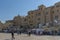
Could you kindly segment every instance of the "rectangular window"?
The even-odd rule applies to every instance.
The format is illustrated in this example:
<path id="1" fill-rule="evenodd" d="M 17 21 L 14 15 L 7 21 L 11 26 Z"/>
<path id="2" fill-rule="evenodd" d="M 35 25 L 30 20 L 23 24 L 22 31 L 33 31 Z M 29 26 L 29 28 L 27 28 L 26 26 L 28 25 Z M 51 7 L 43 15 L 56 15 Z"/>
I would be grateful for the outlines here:
<path id="1" fill-rule="evenodd" d="M 59 15 L 55 16 L 55 20 L 58 20 L 58 16 Z"/>
<path id="2" fill-rule="evenodd" d="M 29 24 L 32 26 L 34 24 Z"/>
<path id="3" fill-rule="evenodd" d="M 40 20 L 40 18 L 37 19 Z"/>
<path id="4" fill-rule="evenodd" d="M 24 19 L 25 22 L 27 19 Z"/>
<path id="5" fill-rule="evenodd" d="M 46 12 L 46 15 L 48 15 L 48 12 Z"/>
<path id="6" fill-rule="evenodd" d="M 56 11 L 59 12 L 59 10 Z"/>
<path id="7" fill-rule="evenodd" d="M 40 16 L 41 14 L 42 13 L 37 13 L 36 16 Z"/>
<path id="8" fill-rule="evenodd" d="M 54 13 L 54 11 L 51 12 Z"/>
<path id="9" fill-rule="evenodd" d="M 60 5 L 56 5 L 56 7 L 60 7 Z"/>

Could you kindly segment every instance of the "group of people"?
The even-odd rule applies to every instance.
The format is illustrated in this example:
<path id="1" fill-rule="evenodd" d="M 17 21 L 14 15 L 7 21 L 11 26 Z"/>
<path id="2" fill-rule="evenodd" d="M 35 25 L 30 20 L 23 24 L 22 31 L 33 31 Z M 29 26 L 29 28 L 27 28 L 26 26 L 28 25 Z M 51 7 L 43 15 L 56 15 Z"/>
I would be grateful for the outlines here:
<path id="1" fill-rule="evenodd" d="M 12 39 L 15 39 L 14 34 L 14 30 L 12 28 L 11 33 Z M 28 30 L 30 31 L 26 31 L 28 32 L 28 36 L 32 35 L 31 34 L 31 30 Z M 21 34 L 21 31 L 17 31 L 17 34 Z"/>

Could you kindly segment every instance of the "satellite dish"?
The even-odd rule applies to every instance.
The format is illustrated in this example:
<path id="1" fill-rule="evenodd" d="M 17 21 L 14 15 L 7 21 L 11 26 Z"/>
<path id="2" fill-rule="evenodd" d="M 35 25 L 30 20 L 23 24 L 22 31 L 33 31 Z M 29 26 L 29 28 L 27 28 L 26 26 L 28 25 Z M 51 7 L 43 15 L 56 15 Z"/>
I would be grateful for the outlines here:
<path id="1" fill-rule="evenodd" d="M 39 24 L 39 28 L 43 27 L 42 26 L 42 24 Z"/>
<path id="2" fill-rule="evenodd" d="M 49 25 L 49 23 L 46 23 L 46 25 Z"/>
<path id="3" fill-rule="evenodd" d="M 55 20 L 53 21 L 56 23 L 59 21 Z"/>

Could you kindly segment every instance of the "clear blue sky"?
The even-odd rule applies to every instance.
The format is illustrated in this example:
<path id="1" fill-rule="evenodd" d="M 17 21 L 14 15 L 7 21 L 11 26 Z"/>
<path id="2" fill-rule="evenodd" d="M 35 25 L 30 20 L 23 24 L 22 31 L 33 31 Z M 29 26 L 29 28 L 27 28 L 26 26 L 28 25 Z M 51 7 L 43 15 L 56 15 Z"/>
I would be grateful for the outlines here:
<path id="1" fill-rule="evenodd" d="M 22 16 L 26 16 L 28 11 L 30 10 L 34 10 L 38 8 L 39 5 L 44 4 L 46 6 L 50 6 L 56 3 L 57 2 L 59 2 L 59 0 L 0 0 L 0 20 L 4 22 L 4 21 L 8 20 L 13 19 L 14 16 L 18 15 L 18 14 Z"/>

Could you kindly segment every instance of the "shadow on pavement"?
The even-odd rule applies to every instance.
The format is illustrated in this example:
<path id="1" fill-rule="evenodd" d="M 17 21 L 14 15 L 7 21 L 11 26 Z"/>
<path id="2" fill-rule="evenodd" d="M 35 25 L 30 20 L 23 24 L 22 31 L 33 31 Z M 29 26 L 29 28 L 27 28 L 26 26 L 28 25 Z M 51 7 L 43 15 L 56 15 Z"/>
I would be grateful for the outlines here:
<path id="1" fill-rule="evenodd" d="M 16 40 L 14 39 L 4 39 L 7 40 Z"/>
<path id="2" fill-rule="evenodd" d="M 4 39 L 7 40 L 11 40 L 9 39 Z"/>

